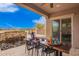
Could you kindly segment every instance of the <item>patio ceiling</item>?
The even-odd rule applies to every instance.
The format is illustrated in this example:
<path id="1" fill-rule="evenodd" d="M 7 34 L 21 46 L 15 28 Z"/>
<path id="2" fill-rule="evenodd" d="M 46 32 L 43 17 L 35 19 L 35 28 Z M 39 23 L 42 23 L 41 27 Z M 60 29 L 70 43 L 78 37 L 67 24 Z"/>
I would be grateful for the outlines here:
<path id="1" fill-rule="evenodd" d="M 53 3 L 53 7 L 50 6 L 50 3 L 16 3 L 19 5 L 23 7 L 28 8 L 35 12 L 39 13 L 39 14 L 48 16 L 54 13 L 66 10 L 71 9 L 75 8 L 73 9 L 78 8 L 79 8 L 79 4 L 77 3 Z"/>

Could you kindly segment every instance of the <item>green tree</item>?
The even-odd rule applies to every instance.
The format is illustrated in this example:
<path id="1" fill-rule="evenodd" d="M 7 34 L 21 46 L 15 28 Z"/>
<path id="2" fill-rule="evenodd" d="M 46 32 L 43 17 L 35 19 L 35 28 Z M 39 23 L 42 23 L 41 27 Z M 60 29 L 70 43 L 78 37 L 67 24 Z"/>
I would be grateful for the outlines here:
<path id="1" fill-rule="evenodd" d="M 43 29 L 44 28 L 44 24 L 38 24 L 40 23 L 36 24 L 36 28 L 39 29 Z"/>

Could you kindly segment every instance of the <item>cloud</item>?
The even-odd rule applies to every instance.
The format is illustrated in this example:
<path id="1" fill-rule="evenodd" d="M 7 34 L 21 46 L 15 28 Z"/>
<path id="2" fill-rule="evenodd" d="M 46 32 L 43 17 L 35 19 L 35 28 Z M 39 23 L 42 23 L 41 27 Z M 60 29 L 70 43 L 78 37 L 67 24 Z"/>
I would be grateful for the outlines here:
<path id="1" fill-rule="evenodd" d="M 22 27 L 15 26 L 11 24 L 7 23 L 3 23 L 5 24 L 0 25 L 0 29 L 22 29 Z"/>
<path id="2" fill-rule="evenodd" d="M 6 23 L 6 27 L 7 26 L 14 29 L 21 29 L 23 27 L 17 27 L 8 23 Z"/>
<path id="3" fill-rule="evenodd" d="M 34 23 L 45 24 L 46 24 L 46 20 L 45 17 L 41 16 L 43 17 L 41 17 L 38 19 L 33 20 Z"/>
<path id="4" fill-rule="evenodd" d="M 16 27 L 8 23 L 6 23 L 7 26 L 11 28 L 15 28 Z"/>
<path id="5" fill-rule="evenodd" d="M 15 4 L 9 3 L 0 3 L 0 12 L 15 12 L 19 10 L 19 9 Z"/>

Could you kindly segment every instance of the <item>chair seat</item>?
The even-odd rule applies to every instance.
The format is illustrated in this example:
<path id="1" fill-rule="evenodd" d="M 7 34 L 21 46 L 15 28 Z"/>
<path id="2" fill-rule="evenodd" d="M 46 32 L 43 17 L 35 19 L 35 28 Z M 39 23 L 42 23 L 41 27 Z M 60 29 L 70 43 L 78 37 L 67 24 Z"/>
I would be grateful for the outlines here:
<path id="1" fill-rule="evenodd" d="M 27 49 L 30 50 L 34 48 L 33 46 L 28 46 Z"/>
<path id="2" fill-rule="evenodd" d="M 54 49 L 49 47 L 43 47 L 42 52 L 45 52 L 47 54 L 55 52 L 54 51 Z"/>

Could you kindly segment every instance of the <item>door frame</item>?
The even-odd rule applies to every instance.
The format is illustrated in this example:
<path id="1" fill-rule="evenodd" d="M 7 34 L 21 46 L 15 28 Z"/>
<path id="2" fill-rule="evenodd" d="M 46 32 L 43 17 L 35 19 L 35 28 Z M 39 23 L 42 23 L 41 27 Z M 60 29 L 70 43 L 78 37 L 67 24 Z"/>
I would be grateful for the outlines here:
<path id="1" fill-rule="evenodd" d="M 60 19 L 61 20 L 62 19 L 71 18 L 71 49 L 73 46 L 73 18 L 75 14 L 73 12 L 72 14 L 68 14 L 59 16 L 51 17 L 50 20 L 52 24 L 52 20 L 55 20 Z M 53 34 L 52 32 L 51 37 Z M 61 24 L 60 25 L 61 27 Z M 51 26 L 52 28 L 52 25 Z"/>

